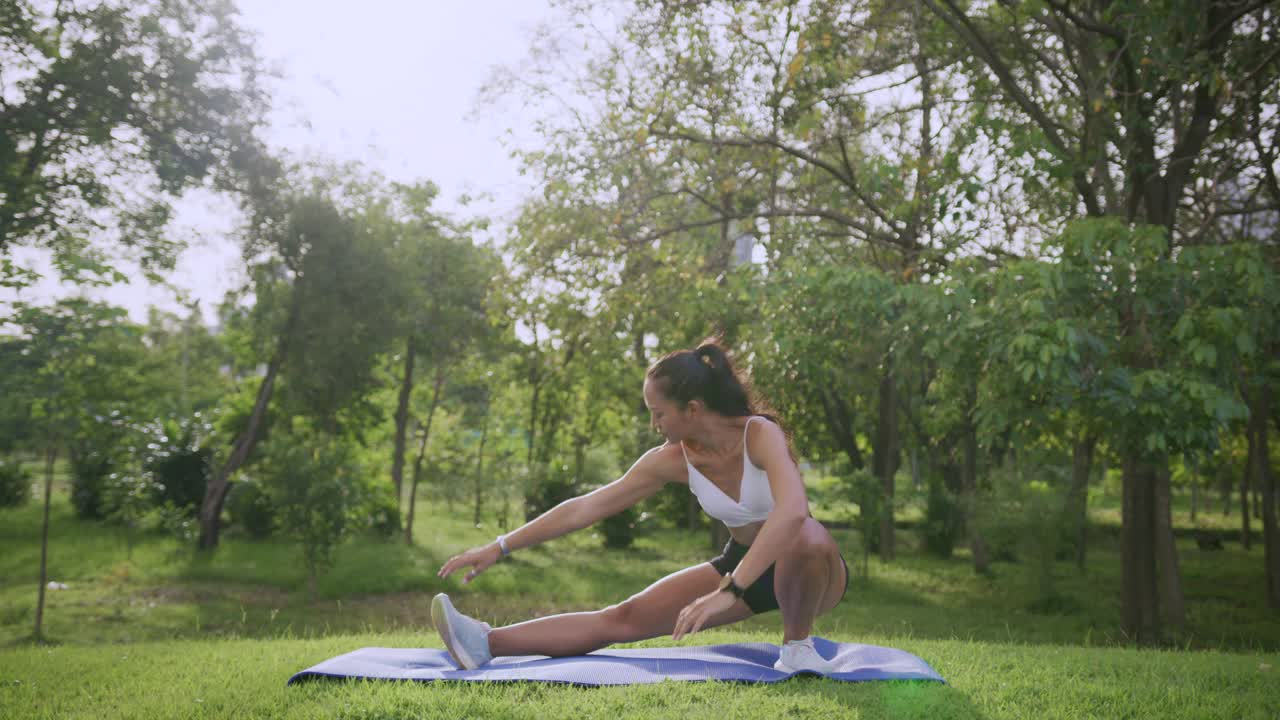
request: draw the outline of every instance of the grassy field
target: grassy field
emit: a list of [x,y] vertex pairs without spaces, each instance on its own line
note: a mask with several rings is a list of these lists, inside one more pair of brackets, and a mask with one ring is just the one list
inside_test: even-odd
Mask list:
[[[314,683],[285,689],[289,675],[331,656],[364,646],[441,647],[429,623],[428,599],[446,589],[462,610],[499,625],[555,612],[600,608],[640,590],[661,576],[709,558],[706,535],[663,530],[645,535],[628,551],[604,550],[590,529],[520,553],[464,588],[454,579],[440,581],[434,573],[448,556],[494,536],[429,506],[419,517],[416,548],[359,537],[342,548],[315,601],[308,597],[297,549],[285,542],[255,543],[229,535],[213,558],[200,558],[166,537],[145,536],[129,551],[119,528],[75,520],[64,499],[55,503],[50,544],[50,578],[69,588],[49,591],[45,620],[52,646],[31,646],[40,517],[38,505],[0,513],[0,717],[337,717],[462,716],[679,717],[728,716],[973,717],[1277,717],[1280,628],[1261,597],[1262,555],[1229,542],[1224,552],[1202,553],[1189,540],[1180,547],[1189,615],[1186,630],[1170,636],[1171,650],[1128,649],[1118,628],[1119,557],[1107,527],[1107,504],[1099,502],[1097,538],[1084,573],[1063,562],[1053,569],[1062,601],[1054,614],[1031,612],[1036,591],[1031,567],[997,562],[993,578],[974,576],[963,554],[944,561],[919,553],[912,532],[903,532],[904,556],[888,566],[871,558],[866,578],[855,578],[845,601],[816,625],[815,633],[831,639],[901,647],[924,658],[949,680],[949,686],[903,683],[850,684],[807,678],[761,687],[718,683],[590,690],[532,685]],[[684,645],[781,640],[780,616],[774,613],[682,640]],[[851,530],[834,531],[853,566],[859,542]],[[831,509],[819,507],[814,514],[836,520]],[[636,645],[670,645],[667,638]]]
[[[519,718],[808,718],[1274,718],[1280,707],[1276,686],[1276,657],[1239,654],[1166,652],[934,640],[859,634],[857,640],[900,647],[929,660],[950,683],[848,683],[805,677],[770,685],[671,682],[658,685],[591,689],[536,684],[315,682],[285,688],[289,675],[322,659],[363,646],[411,647],[435,644],[435,638],[414,632],[345,635],[310,639],[173,641],[90,647],[22,648],[0,653],[0,716],[15,718],[307,718],[478,717]],[[777,640],[767,631],[713,630],[684,644]]]

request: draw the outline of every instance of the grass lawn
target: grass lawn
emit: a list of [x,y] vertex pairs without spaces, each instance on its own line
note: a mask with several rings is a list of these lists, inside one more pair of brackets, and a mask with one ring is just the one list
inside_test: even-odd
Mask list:
[[[1280,710],[1276,656],[1204,652],[1168,652],[932,640],[894,636],[858,636],[862,642],[897,646],[927,659],[950,683],[846,683],[815,678],[799,678],[771,685],[666,682],[659,685],[589,689],[537,684],[341,682],[312,682],[285,688],[284,681],[294,672],[326,658],[363,646],[438,647],[436,638],[421,631],[264,640],[192,640],[89,647],[28,647],[0,652],[0,718],[312,718],[472,717],[675,718],[781,717],[848,718],[1274,718]],[[689,645],[776,640],[772,632],[721,629],[683,640]],[[666,645],[660,640],[634,646]]]
[[[288,676],[323,659],[364,646],[441,647],[429,623],[428,598],[447,589],[461,610],[499,625],[551,613],[600,608],[640,590],[665,574],[710,558],[705,535],[669,530],[650,532],[627,551],[604,550],[590,529],[520,553],[463,588],[454,577],[442,582],[434,574],[448,556],[494,536],[494,528],[475,528],[435,507],[423,508],[416,527],[417,548],[360,537],[343,546],[315,601],[308,596],[297,549],[284,541],[257,543],[229,535],[213,558],[197,558],[173,540],[155,535],[136,539],[131,552],[118,528],[75,520],[61,492],[54,507],[50,546],[50,579],[68,584],[68,590],[49,590],[44,624],[53,646],[30,645],[39,554],[39,506],[0,511],[0,718],[51,717],[544,717],[1042,717],[1276,717],[1280,712],[1280,624],[1262,601],[1262,550],[1243,551],[1236,542],[1220,552],[1200,552],[1190,540],[1180,546],[1189,622],[1164,651],[1129,649],[1118,629],[1119,557],[1104,522],[1084,573],[1063,562],[1053,569],[1061,601],[1054,614],[1031,612],[1036,590],[1032,569],[1017,563],[996,563],[994,578],[976,577],[963,553],[945,561],[918,552],[913,533],[903,532],[901,559],[885,566],[872,557],[866,578],[853,578],[846,601],[818,622],[815,633],[830,639],[900,647],[925,659],[951,683],[946,686],[921,683],[850,683],[804,678],[773,685],[686,684],[590,690],[542,685],[321,683],[285,688]],[[682,645],[781,640],[781,616],[773,613],[685,639]],[[858,556],[856,533],[834,532],[853,567]],[[670,638],[634,646],[669,646]]]

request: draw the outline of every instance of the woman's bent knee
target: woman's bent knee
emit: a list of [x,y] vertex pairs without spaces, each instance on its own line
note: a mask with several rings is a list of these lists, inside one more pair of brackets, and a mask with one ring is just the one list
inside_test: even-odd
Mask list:
[[639,627],[639,619],[635,603],[631,599],[610,606],[600,611],[602,635],[610,643],[627,642],[644,638],[636,637],[642,633]]
[[794,539],[788,549],[787,555],[804,563],[812,563],[827,562],[829,558],[839,556],[839,551],[828,531],[815,520],[809,519]]

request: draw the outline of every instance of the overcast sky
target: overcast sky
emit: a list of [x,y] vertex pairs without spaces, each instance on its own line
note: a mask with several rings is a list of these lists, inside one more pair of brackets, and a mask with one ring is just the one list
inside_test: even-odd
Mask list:
[[[495,65],[516,63],[525,56],[533,30],[553,14],[546,0],[300,0],[239,0],[244,25],[259,34],[259,52],[281,66],[285,76],[274,95],[277,107],[267,137],[271,144],[305,155],[361,160],[396,180],[431,180],[441,187],[440,209],[460,216],[482,212],[500,218],[509,215],[526,189],[499,138],[518,119],[508,114],[474,113],[477,92]],[[182,204],[174,231],[191,238],[193,247],[183,256],[171,281],[201,300],[207,319],[225,291],[240,281],[237,246],[226,238],[232,214],[208,197]],[[148,304],[176,310],[173,292],[137,283],[90,293],[128,308],[135,319],[144,320]],[[23,295],[25,299],[70,294],[76,290],[48,281]],[[491,194],[494,199],[464,209],[456,201],[461,194]]]

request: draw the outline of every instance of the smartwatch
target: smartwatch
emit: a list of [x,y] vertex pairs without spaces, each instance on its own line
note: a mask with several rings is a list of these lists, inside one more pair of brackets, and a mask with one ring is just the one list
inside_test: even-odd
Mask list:
[[721,580],[718,589],[720,591],[730,591],[735,597],[742,598],[746,590],[738,586],[734,581],[732,571],[724,575]]

